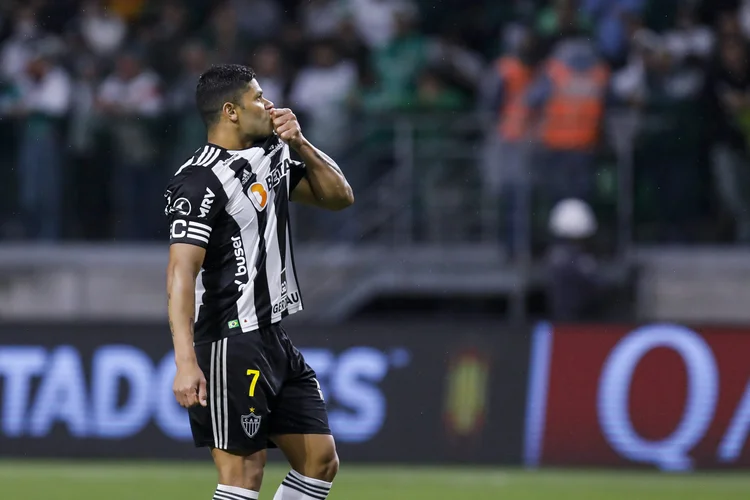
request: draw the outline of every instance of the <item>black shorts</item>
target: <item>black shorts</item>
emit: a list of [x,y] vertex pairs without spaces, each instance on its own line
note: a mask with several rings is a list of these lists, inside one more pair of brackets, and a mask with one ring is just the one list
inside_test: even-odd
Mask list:
[[282,434],[330,434],[326,405],[314,372],[280,326],[277,324],[251,332],[242,333],[217,341],[195,346],[198,363],[207,380],[207,407],[195,406],[189,409],[190,423],[195,445],[199,447],[207,446],[235,452],[250,453],[275,446],[271,436]]

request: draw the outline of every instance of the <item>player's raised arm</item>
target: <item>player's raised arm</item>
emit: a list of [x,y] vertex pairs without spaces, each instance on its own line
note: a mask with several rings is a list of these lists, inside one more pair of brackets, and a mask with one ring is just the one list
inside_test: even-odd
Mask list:
[[330,210],[341,210],[353,204],[354,200],[353,192],[342,171],[332,159],[316,148],[302,135],[300,127],[296,117],[290,109],[272,109],[271,115],[276,133],[300,155],[304,163],[304,174],[293,189],[291,197],[292,201],[299,202]]

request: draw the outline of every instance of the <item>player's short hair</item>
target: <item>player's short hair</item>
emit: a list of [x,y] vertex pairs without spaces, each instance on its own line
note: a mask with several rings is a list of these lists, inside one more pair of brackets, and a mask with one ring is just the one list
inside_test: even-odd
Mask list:
[[196,103],[204,123],[208,128],[217,122],[221,113],[223,104],[227,102],[238,103],[241,95],[247,88],[249,84],[256,76],[252,68],[236,64],[214,65],[200,76],[196,90]]

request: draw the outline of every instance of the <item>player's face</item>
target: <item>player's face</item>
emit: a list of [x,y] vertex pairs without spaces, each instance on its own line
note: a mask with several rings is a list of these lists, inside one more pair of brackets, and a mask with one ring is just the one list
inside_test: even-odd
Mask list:
[[263,97],[263,92],[256,80],[252,80],[247,91],[241,96],[242,106],[238,113],[240,130],[245,137],[256,139],[268,137],[273,134],[273,124],[270,113],[274,106],[272,102]]

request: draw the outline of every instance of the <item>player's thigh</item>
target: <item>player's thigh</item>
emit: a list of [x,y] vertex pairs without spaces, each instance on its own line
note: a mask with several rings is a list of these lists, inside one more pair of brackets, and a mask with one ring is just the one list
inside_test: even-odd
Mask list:
[[267,451],[263,450],[248,454],[240,452],[233,452],[212,448],[211,453],[218,472],[218,480],[219,484],[247,489],[257,491],[261,488],[264,470],[267,458]]
[[297,434],[330,435],[327,406],[314,370],[306,363],[302,355],[283,334],[288,360],[288,370],[282,386],[276,397],[273,418],[269,429],[270,435]]
[[211,362],[206,376],[208,383],[208,403],[213,441],[210,447],[240,455],[248,455],[267,448],[270,431],[270,422],[269,415],[282,382],[274,376],[274,369],[267,359],[264,344],[253,331],[223,339],[212,344]]
[[272,440],[283,452],[294,469],[304,475],[329,481],[338,469],[338,461],[335,444],[329,425],[326,403],[314,370],[306,363],[301,353],[288,342],[288,351],[290,371],[276,399],[276,405],[269,431]]

